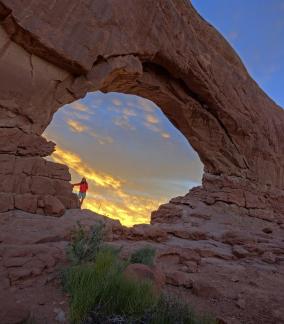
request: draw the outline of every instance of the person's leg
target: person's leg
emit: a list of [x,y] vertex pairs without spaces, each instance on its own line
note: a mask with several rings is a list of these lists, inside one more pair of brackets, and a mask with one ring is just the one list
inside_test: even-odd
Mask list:
[[82,207],[82,206],[84,199],[85,198],[82,198],[80,203],[80,207]]
[[81,198],[80,207],[81,207],[86,196],[86,193],[82,193]]
[[79,192],[78,195],[80,207],[81,208],[83,197],[81,192]]

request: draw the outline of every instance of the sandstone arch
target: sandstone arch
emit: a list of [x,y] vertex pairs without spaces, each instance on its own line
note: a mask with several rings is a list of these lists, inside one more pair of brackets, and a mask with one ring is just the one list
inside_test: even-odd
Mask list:
[[[81,98],[89,91],[116,91],[140,95],[154,101],[172,122],[184,135],[198,153],[205,167],[202,187],[189,195],[198,195],[208,206],[219,202],[235,205],[252,216],[282,221],[284,212],[284,112],[258,86],[251,78],[239,58],[218,32],[198,15],[189,1],[117,0],[100,1],[76,0],[47,2],[43,0],[33,1],[0,0],[0,69],[1,73],[0,90],[0,174],[1,178],[0,199],[0,212],[16,208],[37,212],[50,213],[49,206],[59,199],[66,208],[77,207],[76,197],[72,197],[67,168],[45,161],[40,157],[50,155],[55,146],[40,136],[50,122],[55,111],[65,104]],[[56,214],[64,212],[59,202]]]

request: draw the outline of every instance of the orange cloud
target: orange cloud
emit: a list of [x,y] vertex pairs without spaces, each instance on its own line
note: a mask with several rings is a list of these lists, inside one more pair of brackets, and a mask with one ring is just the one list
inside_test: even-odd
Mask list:
[[168,139],[170,138],[170,134],[166,132],[162,132],[161,135],[163,138]]
[[95,182],[96,185],[104,187],[110,187],[116,189],[120,188],[122,183],[120,180],[113,177],[104,173],[95,171],[88,165],[82,161],[80,157],[76,154],[72,152],[64,150],[57,146],[55,151],[52,155],[53,160],[56,162],[68,165],[71,168],[78,174],[83,177],[83,176],[92,181]]
[[151,124],[157,124],[159,123],[159,119],[155,116],[150,114],[147,114],[146,117],[147,122]]
[[71,130],[72,131],[76,133],[79,133],[84,132],[88,130],[88,127],[75,120],[71,119],[68,119],[67,122],[68,125]]
[[86,112],[89,111],[88,105],[87,107],[85,104],[84,104],[80,102],[76,101],[72,103],[69,106],[75,110],[82,112]]
[[132,117],[137,116],[137,114],[134,110],[127,107],[127,109],[126,107],[123,111],[123,114],[126,116]]
[[[74,172],[81,177],[85,176],[89,183],[89,191],[83,207],[112,218],[120,220],[123,225],[130,226],[140,223],[149,223],[151,212],[159,207],[159,205],[166,201],[143,196],[135,195],[125,191],[123,186],[126,182],[118,179],[112,176],[96,170],[87,164],[76,154],[58,147],[51,157],[56,162],[68,165],[73,173]],[[94,183],[95,187],[91,184]]]

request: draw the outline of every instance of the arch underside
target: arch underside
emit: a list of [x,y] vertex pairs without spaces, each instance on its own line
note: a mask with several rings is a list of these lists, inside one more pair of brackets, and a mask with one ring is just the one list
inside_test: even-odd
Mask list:
[[[190,3],[186,1],[153,1],[147,0],[123,1],[81,1],[79,8],[77,0],[50,4],[42,0],[36,2],[29,0],[20,3],[14,0],[1,0],[0,5],[0,69],[1,73],[0,90],[0,200],[0,212],[16,208],[32,212],[58,215],[63,213],[65,208],[78,208],[77,198],[72,193],[68,168],[42,159],[54,151],[54,144],[45,140],[41,135],[52,119],[54,113],[62,106],[85,96],[86,92],[99,90],[106,92],[113,91],[139,95],[155,102],[177,129],[179,129],[198,153],[204,165],[203,186],[192,191],[184,197],[176,198],[168,205],[160,208],[162,214],[170,205],[189,204],[198,198],[208,209],[217,204],[237,208],[239,213],[280,222],[284,217],[284,117],[283,110],[267,97],[251,78],[238,57],[218,32],[198,15]],[[152,222],[159,221],[159,211],[153,214]],[[125,13],[131,12],[131,18]]]

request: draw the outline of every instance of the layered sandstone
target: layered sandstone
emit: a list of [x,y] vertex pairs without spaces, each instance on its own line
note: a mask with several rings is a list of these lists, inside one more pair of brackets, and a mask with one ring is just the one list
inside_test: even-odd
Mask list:
[[[222,323],[280,323],[284,321],[283,272],[284,172],[284,112],[258,86],[251,78],[239,58],[218,32],[198,15],[188,0],[146,0],[88,1],[0,0],[0,211],[1,215],[0,256],[1,316],[8,322],[15,323],[25,319],[32,311],[40,321],[54,322],[54,318],[61,308],[66,312],[66,299],[54,283],[54,272],[65,263],[65,248],[70,237],[70,231],[79,219],[89,226],[102,217],[72,209],[59,218],[45,215],[62,215],[66,208],[78,207],[78,200],[73,194],[67,167],[43,159],[54,151],[54,144],[45,140],[41,135],[52,120],[53,114],[62,106],[83,97],[89,91],[115,91],[140,95],[154,101],[171,121],[184,135],[198,153],[204,165],[203,185],[192,190],[184,197],[175,198],[152,213],[152,225],[138,225],[131,229],[122,228],[118,222],[104,220],[108,225],[107,240],[122,247],[122,256],[127,257],[131,251],[145,244],[150,244],[157,249],[156,265],[163,270],[168,290],[177,290],[197,308],[205,309],[216,314]],[[26,210],[30,215],[13,209]]]
[[190,205],[174,205],[184,211],[179,219],[162,220],[152,225],[137,225],[132,228],[125,228],[118,222],[85,210],[70,210],[59,218],[14,211],[2,214],[0,221],[1,230],[0,237],[0,305],[0,322],[13,324],[32,316],[36,323],[56,323],[57,310],[62,311],[68,319],[68,297],[63,294],[59,281],[61,268],[66,266],[66,247],[70,239],[72,231],[79,221],[83,227],[89,228],[100,220],[105,223],[105,240],[110,244],[120,248],[121,258],[129,258],[132,252],[142,247],[149,246],[156,250],[155,271],[151,271],[142,266],[131,266],[130,274],[154,279],[158,290],[162,289],[167,294],[175,294],[187,301],[200,313],[208,312],[220,319],[219,323],[234,324],[281,324],[284,320],[284,247],[283,240],[284,226],[262,219],[240,215],[238,210],[232,208],[221,211],[218,205],[213,206],[210,214],[201,201],[197,199]]
[[[103,1],[64,1],[49,3],[43,0],[19,2],[15,0],[0,0],[0,69],[1,73],[0,94],[1,132],[10,138],[10,132],[23,135],[28,143],[22,149],[17,139],[8,152],[12,160],[18,156],[32,155],[39,157],[50,153],[47,149],[39,150],[36,144],[44,130],[51,121],[55,111],[65,104],[81,98],[89,91],[118,91],[143,96],[155,102],[170,120],[184,135],[198,153],[205,167],[204,190],[207,191],[207,179],[213,176],[219,184],[210,183],[210,187],[221,200],[226,196],[225,201],[238,190],[240,195],[245,196],[244,188],[248,188],[248,195],[257,195],[262,202],[263,209],[268,210],[279,218],[283,218],[284,158],[283,111],[265,94],[251,78],[239,58],[218,32],[198,15],[189,1],[153,1],[149,0]],[[66,187],[67,202],[61,201],[65,207],[70,208],[70,188]],[[12,188],[8,199],[10,209],[17,193]],[[242,201],[238,206],[247,208]],[[226,187],[226,195],[221,188]]]

